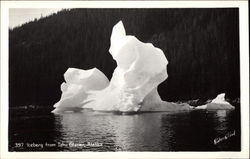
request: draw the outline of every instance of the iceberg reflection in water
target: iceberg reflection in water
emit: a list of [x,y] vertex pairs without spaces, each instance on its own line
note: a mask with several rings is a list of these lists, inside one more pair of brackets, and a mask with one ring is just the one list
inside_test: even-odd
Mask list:
[[[11,119],[9,125],[9,151],[240,151],[240,114],[238,110],[201,110],[170,112],[148,112],[129,115],[124,115],[114,112],[98,112],[86,110],[82,112],[66,112],[62,114],[45,113],[42,115],[40,110],[29,111],[25,110],[17,109],[11,111]],[[23,143],[25,147],[17,147],[16,143]],[[36,147],[31,147],[32,144],[40,144]]]
[[[95,112],[65,113],[60,115],[56,115],[56,128],[61,128],[56,131],[61,131],[60,142],[84,143],[101,143],[102,145],[98,147],[91,146],[83,147],[79,146],[73,147],[65,147],[66,150],[87,151],[167,151],[205,151],[212,150],[216,151],[225,150],[239,150],[240,146],[240,130],[236,124],[234,111],[227,110],[205,111],[198,110],[200,111],[184,112],[168,112],[144,113],[129,115],[120,115],[109,113]],[[214,139],[234,131],[236,131],[237,136],[231,138],[216,145],[214,143]]]

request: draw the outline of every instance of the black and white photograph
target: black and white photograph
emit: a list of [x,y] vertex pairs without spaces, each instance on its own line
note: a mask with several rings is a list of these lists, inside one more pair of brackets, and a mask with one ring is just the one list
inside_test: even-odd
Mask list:
[[[228,152],[241,153],[244,149],[242,145],[246,144],[243,130],[250,130],[243,125],[249,117],[241,114],[249,112],[249,99],[242,91],[246,85],[242,82],[249,73],[249,64],[246,75],[242,62],[242,56],[247,53],[242,49],[240,7],[176,7],[126,7],[122,6],[118,7],[70,7],[60,6],[52,8],[48,7],[8,7],[7,41],[7,52],[3,53],[8,57],[6,75],[7,105],[1,105],[7,109],[6,132],[6,148],[9,153],[28,152],[140,152]],[[3,75],[1,70],[1,99],[3,94],[2,85],[2,79]],[[1,50],[1,59],[3,54]]]

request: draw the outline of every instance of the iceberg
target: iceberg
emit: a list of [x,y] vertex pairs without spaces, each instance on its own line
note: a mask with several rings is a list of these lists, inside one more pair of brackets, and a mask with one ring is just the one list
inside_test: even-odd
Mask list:
[[124,112],[132,112],[146,109],[142,109],[146,104],[151,106],[155,104],[158,105],[162,102],[159,95],[157,91],[157,86],[167,78],[167,73],[166,69],[168,62],[162,50],[153,46],[151,43],[144,43],[138,40],[135,36],[127,35],[124,28],[123,24],[121,21],[113,27],[111,38],[111,43],[109,51],[113,58],[117,62],[117,66],[113,73],[109,86],[100,92],[96,92],[90,96],[88,104],[85,105],[84,108],[91,108],[94,110],[119,111]]
[[158,93],[157,88],[160,83],[167,79],[168,76],[167,71],[167,66],[168,62],[162,50],[153,46],[151,43],[144,43],[138,40],[135,36],[127,35],[124,28],[123,24],[121,21],[113,27],[111,38],[111,43],[109,51],[113,58],[117,62],[117,66],[114,72],[108,87],[101,91],[93,92],[93,94],[89,96],[88,102],[82,108],[90,108],[94,110],[107,111],[133,112],[142,111],[154,111],[185,110],[189,110],[191,107],[187,104],[180,104],[170,103],[162,101]]
[[211,110],[216,109],[234,109],[235,107],[230,104],[230,103],[225,100],[225,93],[220,93],[222,94],[217,95],[217,97],[210,102],[210,103],[196,107],[195,109],[207,109]]
[[79,110],[81,109],[84,102],[87,98],[90,92],[96,90],[100,90],[108,86],[109,82],[107,78],[102,72],[95,68],[88,70],[83,70],[74,68],[70,68],[65,72],[64,77],[64,78],[66,82],[61,83],[61,89],[62,93],[60,101],[58,102],[54,105],[55,109],[51,112],[56,113],[64,111],[74,111]]
[[196,107],[192,107],[187,103],[183,103],[179,104],[170,102],[162,101],[162,100],[157,90],[159,84],[168,78],[167,69],[168,62],[162,50],[149,43],[143,43],[134,36],[130,35],[127,35],[122,22],[120,21],[113,27],[110,42],[110,47],[109,51],[113,58],[117,64],[110,82],[108,79],[101,71],[96,68],[88,70],[84,70],[73,68],[69,68],[64,75],[65,81],[61,86],[62,95],[60,100],[54,105],[55,110],[51,111],[55,113],[63,111],[77,111],[85,108],[100,111],[136,112],[141,111],[174,111],[200,109],[235,109],[232,105],[225,100],[225,93],[220,94],[208,104]]

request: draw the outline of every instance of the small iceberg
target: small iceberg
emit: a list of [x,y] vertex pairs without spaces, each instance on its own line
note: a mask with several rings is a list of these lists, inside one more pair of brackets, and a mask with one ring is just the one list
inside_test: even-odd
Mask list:
[[217,97],[210,102],[210,103],[196,107],[195,109],[206,109],[210,110],[219,109],[234,109],[235,107],[230,104],[230,103],[225,100],[225,93],[220,93],[222,94],[217,95]]

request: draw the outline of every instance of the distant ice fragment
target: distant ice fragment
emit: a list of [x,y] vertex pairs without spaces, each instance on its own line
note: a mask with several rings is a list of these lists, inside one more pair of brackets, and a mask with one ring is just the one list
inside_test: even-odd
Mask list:
[[220,93],[222,94],[217,95],[217,97],[211,101],[212,102],[201,106],[196,107],[196,109],[211,109],[209,110],[214,109],[234,109],[235,107],[230,104],[230,103],[225,100],[225,93]]
[[207,104],[203,105],[201,105],[194,108],[196,109],[207,109]]
[[217,96],[215,99],[213,99],[211,103],[219,104],[223,104],[230,105],[230,103],[228,103],[225,99],[225,93],[222,93],[218,95]]

